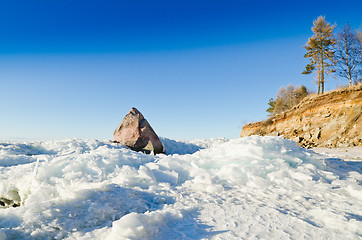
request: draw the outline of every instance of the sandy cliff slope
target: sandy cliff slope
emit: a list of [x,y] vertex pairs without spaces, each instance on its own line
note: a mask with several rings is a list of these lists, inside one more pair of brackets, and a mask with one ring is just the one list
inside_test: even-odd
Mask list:
[[307,147],[313,147],[317,146],[324,147],[337,147],[362,146],[362,84],[350,88],[340,89],[320,95],[314,94],[307,97],[299,104],[291,109],[283,113],[277,115],[264,121],[248,124],[243,127],[240,136],[260,135],[262,136],[266,135],[283,136],[297,142],[302,146]]

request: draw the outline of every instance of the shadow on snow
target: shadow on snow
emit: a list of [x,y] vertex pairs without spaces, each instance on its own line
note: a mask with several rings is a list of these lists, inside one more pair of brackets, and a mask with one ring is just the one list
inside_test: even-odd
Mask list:
[[358,161],[343,161],[342,159],[338,158],[328,158],[324,160],[327,167],[327,170],[331,171],[333,174],[337,175],[340,179],[344,179],[348,176],[349,172],[350,172],[354,171],[359,173],[362,174],[362,162]]
[[171,219],[161,228],[159,233],[149,238],[150,240],[167,239],[193,239],[197,240],[202,239],[210,239],[211,237],[228,231],[229,230],[221,231],[212,231],[212,226],[207,225],[202,223],[197,220],[199,213],[198,209],[194,208],[195,209],[183,210],[182,213],[183,217],[180,219]]

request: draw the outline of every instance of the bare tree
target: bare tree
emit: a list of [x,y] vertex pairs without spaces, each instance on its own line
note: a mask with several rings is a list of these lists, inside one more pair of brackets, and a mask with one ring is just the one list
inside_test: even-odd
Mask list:
[[358,80],[358,76],[361,70],[362,58],[362,44],[358,36],[357,32],[352,29],[347,23],[340,31],[337,35],[337,43],[335,49],[335,59],[336,63],[335,68],[337,74],[341,77],[347,78],[349,81],[349,86],[352,86],[352,82]]
[[269,113],[268,116],[273,116],[280,113],[290,109],[301,101],[308,95],[311,93],[306,87],[302,85],[303,86],[297,87],[292,85],[288,85],[285,89],[285,87],[281,87],[278,92],[276,97],[275,100],[273,98],[269,99],[269,104],[268,102],[269,107],[266,111]]
[[[361,52],[362,55],[362,28],[360,28],[360,30],[358,32],[358,37],[360,42]],[[355,81],[357,83],[362,83],[362,60],[360,63],[360,68],[361,68],[360,72],[360,76],[359,80]]]

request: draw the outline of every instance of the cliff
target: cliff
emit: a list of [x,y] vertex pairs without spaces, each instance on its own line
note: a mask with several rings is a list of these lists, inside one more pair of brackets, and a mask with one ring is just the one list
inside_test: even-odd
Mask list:
[[304,147],[337,147],[362,146],[362,83],[351,88],[347,88],[331,91],[321,95],[314,94],[306,97],[300,103],[289,110],[261,122],[251,123],[244,126],[239,137],[254,135],[265,135],[282,136],[297,142]]

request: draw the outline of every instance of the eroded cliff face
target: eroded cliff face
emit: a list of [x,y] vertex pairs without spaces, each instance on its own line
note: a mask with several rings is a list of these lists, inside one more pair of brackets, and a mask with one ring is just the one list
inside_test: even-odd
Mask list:
[[313,147],[317,146],[326,147],[337,147],[362,146],[362,83],[352,88],[347,88],[328,92],[322,95],[311,95],[307,97],[299,104],[290,110],[261,122],[251,123],[244,126],[240,135],[240,137],[254,135],[266,135],[283,136],[297,142],[304,147]]

